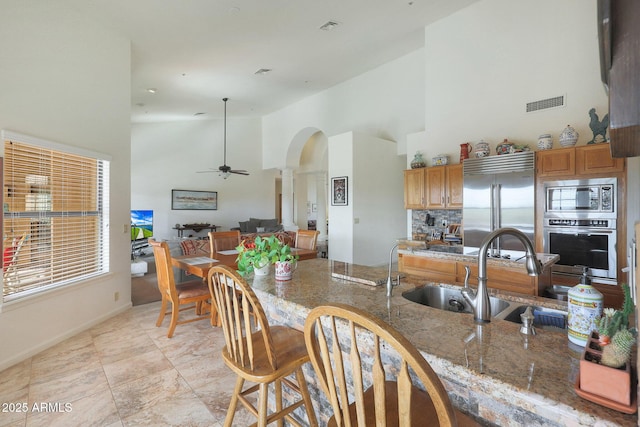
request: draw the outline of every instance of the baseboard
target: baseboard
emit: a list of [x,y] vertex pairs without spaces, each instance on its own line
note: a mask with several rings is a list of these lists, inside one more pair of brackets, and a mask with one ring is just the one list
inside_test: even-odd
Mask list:
[[101,316],[67,331],[63,334],[53,337],[43,342],[39,342],[37,345],[18,354],[6,360],[0,362],[0,372],[23,361],[43,351],[48,349],[61,342],[100,323],[126,311],[132,308],[131,301],[127,305],[121,306]]

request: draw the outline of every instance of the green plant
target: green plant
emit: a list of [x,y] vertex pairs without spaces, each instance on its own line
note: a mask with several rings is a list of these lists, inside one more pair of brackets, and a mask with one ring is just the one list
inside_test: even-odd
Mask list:
[[610,308],[605,308],[601,317],[594,322],[598,332],[600,344],[603,348],[603,352],[601,361],[603,365],[614,367],[621,367],[628,361],[631,355],[632,348],[635,343],[637,333],[635,328],[629,328],[629,316],[633,313],[634,306],[630,291],[628,284],[621,284],[624,295],[624,302],[621,310],[617,310]]
[[242,241],[240,245],[235,248],[238,250],[238,256],[236,260],[238,267],[237,271],[243,277],[251,273],[257,268],[261,268],[269,264],[272,264],[278,261],[294,261],[298,259],[298,256],[292,254],[290,246],[283,243],[273,235],[266,238],[256,237],[254,242],[250,242]]

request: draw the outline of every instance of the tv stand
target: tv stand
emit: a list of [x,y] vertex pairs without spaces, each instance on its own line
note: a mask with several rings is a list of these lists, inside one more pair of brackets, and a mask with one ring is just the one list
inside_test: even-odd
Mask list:
[[145,255],[144,249],[148,247],[149,247],[148,240],[146,239],[139,239],[141,240],[136,240],[131,242],[131,259],[132,261],[141,256]]

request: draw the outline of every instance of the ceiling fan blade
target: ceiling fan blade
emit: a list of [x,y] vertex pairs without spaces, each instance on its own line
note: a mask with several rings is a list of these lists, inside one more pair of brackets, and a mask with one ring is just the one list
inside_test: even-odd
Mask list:
[[218,172],[218,170],[216,169],[209,169],[211,170],[201,171],[196,171],[196,173],[209,173]]
[[243,175],[250,175],[248,174],[250,173],[245,170],[230,170],[229,172],[231,173]]

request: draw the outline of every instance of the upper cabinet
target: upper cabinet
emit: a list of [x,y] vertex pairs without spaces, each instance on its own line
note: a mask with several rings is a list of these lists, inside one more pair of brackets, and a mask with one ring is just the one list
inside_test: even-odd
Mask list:
[[589,174],[589,175],[602,173],[606,174],[624,171],[624,159],[620,158],[613,158],[611,154],[611,147],[607,144],[594,144],[592,145],[587,145],[576,148],[576,174],[581,175]]
[[612,158],[610,151],[610,145],[605,143],[541,151],[536,152],[537,177],[566,177],[580,175],[585,175],[606,174],[620,172],[624,171],[624,159],[616,158]]
[[637,21],[640,14],[640,1],[634,0],[598,0],[600,54],[603,79],[609,90],[609,102],[611,153],[614,158],[640,156],[640,78],[640,54],[640,26]]
[[572,148],[555,149],[536,152],[537,175],[540,177],[549,176],[567,176],[575,174],[575,148],[571,147]]
[[407,170],[405,172],[405,185],[404,189],[406,209],[458,209],[462,207],[463,176],[462,164],[457,165],[437,166],[433,167]]
[[418,169],[404,170],[404,193],[405,209],[423,209],[425,206],[425,185],[426,181],[425,174],[425,168],[420,168]]

